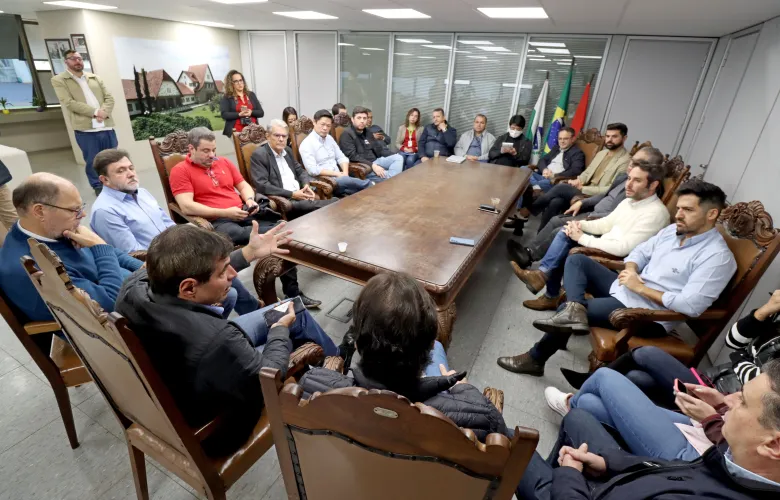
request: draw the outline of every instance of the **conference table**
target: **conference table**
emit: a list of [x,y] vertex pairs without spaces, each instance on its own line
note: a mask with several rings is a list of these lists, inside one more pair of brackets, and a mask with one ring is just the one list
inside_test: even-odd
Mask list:
[[[453,323],[456,317],[455,298],[500,231],[505,220],[528,184],[530,174],[529,170],[470,161],[458,164],[441,157],[432,159],[371,187],[288,223],[288,229],[293,230],[292,240],[287,246],[290,253],[277,256],[285,260],[281,271],[295,263],[362,285],[375,275],[390,271],[407,273],[420,281],[436,303],[439,321],[439,339],[445,346],[449,346]],[[261,282],[263,298],[267,304],[276,301],[274,279]],[[450,244],[451,236],[475,240],[473,247]],[[498,198],[497,213],[481,211],[478,206],[491,203]],[[346,252],[339,252],[339,242],[347,243]]]

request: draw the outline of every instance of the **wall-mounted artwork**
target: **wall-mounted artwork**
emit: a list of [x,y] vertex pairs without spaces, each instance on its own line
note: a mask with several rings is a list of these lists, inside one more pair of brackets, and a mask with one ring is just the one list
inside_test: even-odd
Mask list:
[[73,49],[80,53],[84,61],[84,71],[87,72],[94,73],[94,67],[92,64],[86,41],[85,35],[81,34],[71,34],[70,37],[72,43]]
[[72,49],[71,41],[67,39],[45,39],[45,43],[49,58],[52,70],[52,74],[55,75],[61,73],[66,70],[65,59],[65,52]]

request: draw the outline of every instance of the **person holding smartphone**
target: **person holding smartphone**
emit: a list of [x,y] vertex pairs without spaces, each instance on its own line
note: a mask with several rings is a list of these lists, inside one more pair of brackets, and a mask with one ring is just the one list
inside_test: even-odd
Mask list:
[[245,126],[253,123],[257,125],[257,118],[261,118],[265,115],[261,105],[254,93],[248,90],[244,77],[238,70],[231,70],[226,76],[224,82],[225,93],[220,102],[221,117],[225,120],[224,135],[230,138],[234,132],[241,132]]

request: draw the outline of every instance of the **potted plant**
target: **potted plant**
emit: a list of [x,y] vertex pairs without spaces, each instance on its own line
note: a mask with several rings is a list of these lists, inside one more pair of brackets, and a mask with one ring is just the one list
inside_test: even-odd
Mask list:
[[36,95],[32,97],[32,104],[36,107],[36,111],[39,112],[45,111],[46,107],[46,102],[42,99]]
[[8,110],[6,106],[10,105],[5,97],[0,97],[0,106],[2,106],[2,113],[8,115],[6,114],[10,114],[10,110]]

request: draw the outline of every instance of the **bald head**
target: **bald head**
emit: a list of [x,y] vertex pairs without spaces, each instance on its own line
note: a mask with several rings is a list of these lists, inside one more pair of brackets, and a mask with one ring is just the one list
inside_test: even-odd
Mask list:
[[56,206],[58,198],[63,190],[71,189],[77,191],[74,185],[68,180],[53,174],[45,172],[39,172],[31,175],[16,188],[14,189],[12,197],[14,206],[20,215],[28,213],[35,203],[42,203]]
[[82,209],[82,199],[75,185],[66,179],[47,172],[40,172],[30,176],[15,189],[12,195],[13,203],[20,217],[20,222],[24,228],[39,235],[54,239],[60,238],[65,230],[74,230],[84,216]]

